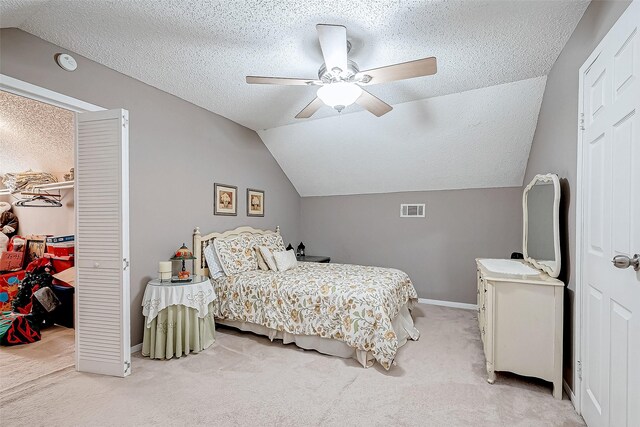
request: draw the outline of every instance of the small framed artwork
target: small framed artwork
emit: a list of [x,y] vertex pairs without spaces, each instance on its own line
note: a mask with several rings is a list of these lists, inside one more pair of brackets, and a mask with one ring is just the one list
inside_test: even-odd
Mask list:
[[247,216],[258,217],[264,217],[264,191],[260,190],[252,189],[247,188]]
[[214,215],[220,215],[237,216],[237,187],[218,183],[214,183]]
[[26,260],[25,265],[27,265],[31,262],[44,256],[46,245],[46,235],[29,235],[26,237],[27,243],[26,256]]

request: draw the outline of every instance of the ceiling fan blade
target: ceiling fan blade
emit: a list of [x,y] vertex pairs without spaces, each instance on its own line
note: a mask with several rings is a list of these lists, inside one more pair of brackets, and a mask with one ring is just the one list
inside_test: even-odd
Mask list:
[[356,101],[357,104],[363,107],[373,114],[379,117],[387,113],[393,109],[393,107],[376,97],[367,91],[362,88],[362,93]]
[[287,78],[281,77],[273,77],[251,76],[247,76],[245,81],[249,84],[263,84],[286,85],[313,85],[321,83],[317,80],[311,79]]
[[437,61],[435,57],[430,57],[407,62],[373,69],[360,72],[358,76],[370,76],[372,80],[361,82],[364,84],[375,84],[412,78],[436,74],[437,70]]
[[301,111],[294,118],[301,119],[308,118],[312,116],[318,109],[325,105],[323,101],[316,97]]
[[343,71],[347,71],[347,44],[346,27],[339,25],[317,24],[316,26],[323,55],[327,70],[333,70],[334,68],[338,68]]

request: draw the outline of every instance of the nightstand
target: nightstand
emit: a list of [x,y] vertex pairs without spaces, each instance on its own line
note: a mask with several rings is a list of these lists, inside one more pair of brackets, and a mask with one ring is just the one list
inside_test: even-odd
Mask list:
[[212,345],[215,340],[214,303],[216,296],[214,289],[208,277],[202,276],[192,276],[192,282],[181,283],[163,282],[157,279],[152,280],[147,284],[142,303],[145,320],[143,338],[142,355],[157,359],[169,359],[173,357],[179,358],[192,352],[198,353]]
[[324,256],[296,256],[297,260],[297,261],[304,262],[327,263],[331,262],[330,261],[330,257]]

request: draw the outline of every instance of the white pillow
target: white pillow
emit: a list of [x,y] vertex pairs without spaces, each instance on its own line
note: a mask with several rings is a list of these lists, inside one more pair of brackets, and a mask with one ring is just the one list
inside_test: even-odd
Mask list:
[[259,246],[260,251],[264,260],[268,266],[270,270],[277,271],[278,269],[272,251],[268,247],[264,246]]
[[287,251],[277,251],[273,253],[273,255],[278,271],[286,271],[297,267],[297,261],[295,253],[292,249]]
[[213,244],[209,244],[204,250],[204,254],[207,264],[209,270],[209,274],[211,278],[216,279],[220,277],[225,275],[218,256],[215,251]]

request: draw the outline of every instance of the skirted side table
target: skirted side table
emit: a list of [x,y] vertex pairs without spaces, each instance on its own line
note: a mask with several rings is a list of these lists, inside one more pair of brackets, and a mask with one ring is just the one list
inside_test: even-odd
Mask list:
[[143,340],[142,355],[157,359],[170,359],[174,356],[178,358],[191,352],[197,353],[209,347],[215,340],[215,325],[213,311],[213,305],[216,298],[215,292],[209,278],[202,276],[193,276],[193,281],[189,283],[175,283],[167,282],[161,283],[159,279],[154,279],[147,284],[142,303],[145,322]]

